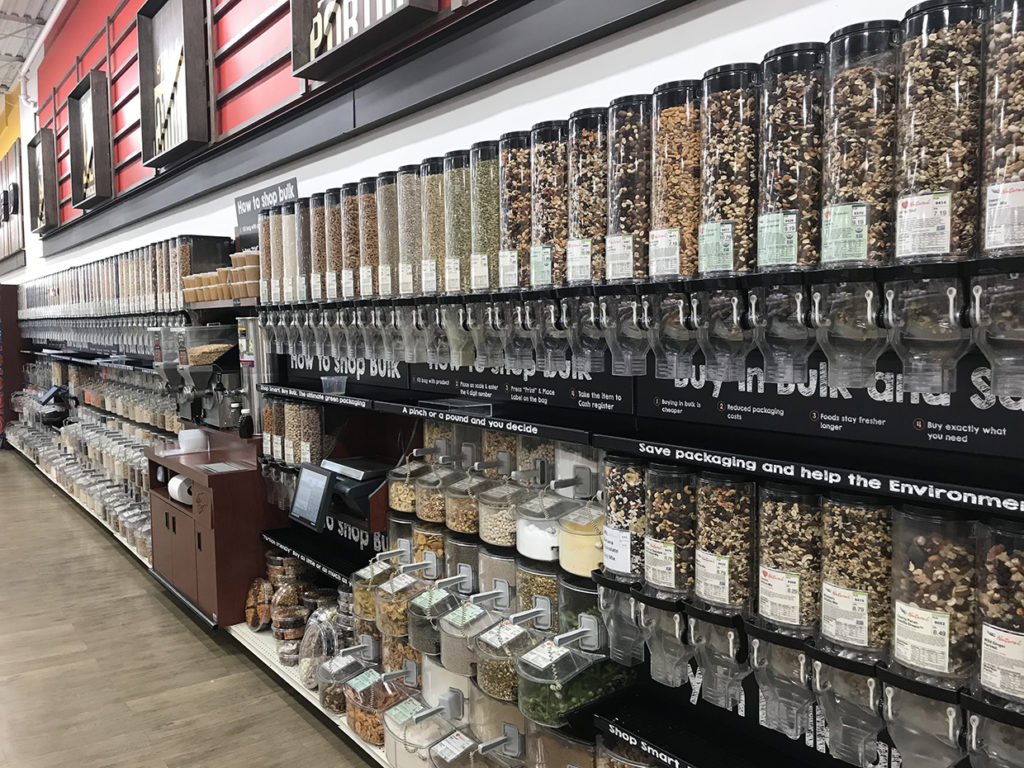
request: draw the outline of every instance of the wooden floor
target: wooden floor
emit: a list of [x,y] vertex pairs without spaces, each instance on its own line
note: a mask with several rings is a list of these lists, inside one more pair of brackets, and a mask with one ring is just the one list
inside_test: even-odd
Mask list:
[[0,768],[197,768],[253,768],[298,765],[362,768],[368,762],[335,731],[313,716],[222,632],[210,634],[195,624],[121,546],[18,454],[0,449]]

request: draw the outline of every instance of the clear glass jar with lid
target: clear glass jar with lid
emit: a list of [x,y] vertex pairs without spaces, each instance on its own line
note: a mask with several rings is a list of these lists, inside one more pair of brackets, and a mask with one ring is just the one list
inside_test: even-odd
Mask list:
[[377,273],[378,297],[389,297],[398,294],[399,227],[397,173],[392,171],[379,174],[377,178],[376,197],[379,260]]
[[316,669],[317,685],[321,707],[332,714],[344,714],[346,709],[346,699],[344,689],[345,684],[368,668],[367,663],[354,654],[342,654],[325,661]]
[[416,514],[419,519],[426,522],[445,523],[445,491],[448,486],[462,478],[463,474],[457,470],[450,464],[435,462],[430,471],[416,478]]
[[470,280],[471,232],[470,169],[469,150],[457,150],[446,154],[444,158],[444,210],[445,232],[444,291],[448,295],[458,294],[469,289]]
[[427,585],[410,574],[398,573],[380,584],[374,589],[375,607],[375,615],[378,627],[382,633],[394,636],[404,636],[408,634],[407,606],[409,601],[427,589]]
[[474,534],[478,532],[479,528],[477,495],[494,487],[499,483],[497,479],[481,477],[473,474],[467,474],[460,479],[447,486],[445,490],[445,524],[451,530],[467,534]]
[[820,615],[822,510],[820,496],[809,489],[775,483],[764,483],[759,488],[758,541],[759,561],[758,614],[780,631],[807,634],[812,630]]
[[604,527],[605,511],[602,500],[592,500],[585,505],[565,515],[558,520],[558,548],[559,564],[562,569],[577,576],[588,577],[596,569],[600,568],[603,559],[602,536]]
[[520,485],[507,482],[481,493],[477,498],[479,514],[480,538],[488,544],[505,547],[512,547],[515,543],[516,523],[514,510],[516,505],[528,495],[528,491]]
[[420,166],[422,241],[421,268],[421,291],[423,295],[430,296],[444,290],[445,233],[444,160],[440,156],[423,159]]
[[359,296],[364,299],[379,296],[378,268],[380,261],[378,215],[376,195],[377,177],[363,177],[358,183],[359,245]]
[[294,295],[296,301],[307,301],[309,297],[309,282],[312,264],[310,199],[305,197],[295,199],[294,205],[295,215],[294,219],[295,231],[296,269]]
[[393,510],[404,512],[416,512],[416,495],[415,480],[431,471],[430,466],[423,462],[412,460],[398,466],[388,472],[389,497],[389,507]]
[[475,674],[476,655],[475,651],[477,635],[497,623],[499,617],[491,613],[481,606],[471,602],[466,601],[439,619],[439,625],[441,640],[441,661],[445,668],[455,673],[470,676]]
[[499,142],[499,194],[500,216],[499,287],[503,289],[526,288],[530,286],[531,196],[530,137],[529,131],[516,131],[501,135]]
[[359,283],[360,273],[360,227],[359,206],[360,196],[358,183],[353,182],[345,184],[340,188],[341,200],[341,257],[342,261],[341,280],[341,298],[352,299],[361,296]]
[[695,593],[699,599],[709,604],[733,611],[745,612],[749,609],[754,587],[756,528],[756,483],[741,476],[713,473],[702,473],[697,489],[696,518],[697,537],[695,559]]
[[438,622],[442,616],[447,614],[460,604],[460,599],[447,590],[432,587],[413,598],[408,605],[408,636],[411,647],[423,654],[437,656],[440,652],[440,638]]
[[540,561],[554,562],[558,560],[559,527],[558,520],[565,515],[583,506],[582,503],[542,490],[537,494],[518,503],[515,508],[516,524],[516,547],[518,552],[525,557]]
[[562,286],[566,281],[566,243],[568,235],[568,157],[568,122],[560,120],[535,124],[531,131],[531,287]]
[[646,463],[628,457],[606,455],[604,467],[604,484],[606,515],[603,537],[604,553],[603,565],[606,572],[624,578],[640,579],[644,571],[644,540],[646,532],[646,494],[645,483]]
[[647,523],[645,542],[644,573],[646,584],[658,590],[686,596],[693,592],[696,524],[695,526],[697,477],[695,473],[677,465],[652,464],[648,467],[646,481],[646,501]]

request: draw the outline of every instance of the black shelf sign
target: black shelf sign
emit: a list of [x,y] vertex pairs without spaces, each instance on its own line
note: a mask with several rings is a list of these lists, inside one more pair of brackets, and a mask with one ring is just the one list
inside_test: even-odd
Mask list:
[[166,167],[206,145],[210,139],[206,32],[204,0],[149,0],[140,9],[137,16],[143,165],[156,168]]
[[294,76],[323,81],[341,78],[382,53],[391,50],[437,23],[439,17],[449,14],[450,10],[440,13],[438,0],[376,0],[372,3],[355,0],[291,0],[292,38],[292,71]]
[[55,138],[52,130],[43,128],[27,143],[29,194],[29,219],[31,232],[42,235],[58,227],[58,190],[56,168]]
[[71,184],[71,200],[74,207],[87,210],[113,197],[114,193],[111,142],[109,94],[106,73],[92,69],[72,90],[68,98],[68,115],[70,150]]
[[412,404],[382,402],[378,401],[373,405],[376,411],[406,416],[479,427],[490,430],[501,431],[581,444],[589,444],[590,433],[580,430],[514,420],[435,409]]
[[373,408],[373,401],[363,398],[349,396],[342,394],[324,393],[274,385],[259,385],[258,390],[266,395],[287,397],[321,403],[368,410]]

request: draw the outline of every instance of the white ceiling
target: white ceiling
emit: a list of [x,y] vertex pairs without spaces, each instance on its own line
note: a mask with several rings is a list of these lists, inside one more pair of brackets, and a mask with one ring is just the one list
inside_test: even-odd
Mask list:
[[0,0],[0,93],[7,92],[15,83],[18,72],[49,17],[59,0]]

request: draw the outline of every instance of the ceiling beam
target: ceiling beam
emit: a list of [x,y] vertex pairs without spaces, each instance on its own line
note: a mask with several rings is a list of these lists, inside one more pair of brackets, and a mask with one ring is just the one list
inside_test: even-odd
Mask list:
[[0,11],[0,21],[5,21],[25,24],[31,26],[44,26],[45,22],[44,18],[26,15]]
[[0,63],[24,63],[24,57],[20,55],[15,55],[3,53],[0,53]]

